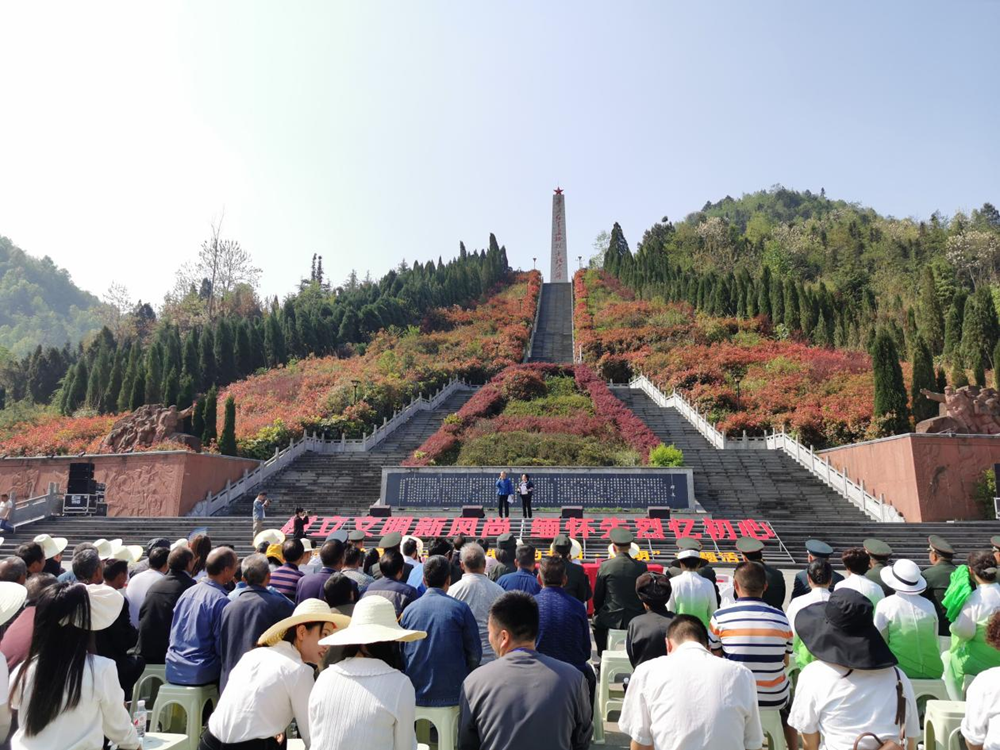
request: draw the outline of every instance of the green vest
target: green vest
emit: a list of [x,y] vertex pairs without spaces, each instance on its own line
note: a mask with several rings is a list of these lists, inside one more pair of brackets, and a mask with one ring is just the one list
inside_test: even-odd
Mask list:
[[710,626],[711,617],[707,603],[697,603],[678,600],[675,600],[675,609],[677,614],[687,614],[698,618],[704,625],[707,630]]
[[912,621],[891,620],[884,637],[890,649],[899,661],[899,667],[910,679],[940,679],[943,673],[936,623],[934,618],[927,617]]
[[965,675],[976,675],[991,668],[1000,666],[1000,652],[986,643],[985,633],[988,622],[977,624],[975,637],[968,641],[963,641],[953,635],[950,649],[948,654],[951,661],[958,685],[961,686]]

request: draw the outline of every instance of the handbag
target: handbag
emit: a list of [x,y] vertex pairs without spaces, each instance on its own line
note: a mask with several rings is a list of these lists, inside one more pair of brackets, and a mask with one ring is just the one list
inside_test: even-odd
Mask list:
[[896,688],[897,700],[897,710],[894,723],[900,726],[899,742],[894,739],[883,740],[873,733],[867,732],[860,735],[856,738],[853,748],[859,750],[860,743],[867,738],[873,738],[877,744],[876,750],[904,750],[906,742],[905,735],[906,702],[900,675],[899,669],[894,667],[897,678]]

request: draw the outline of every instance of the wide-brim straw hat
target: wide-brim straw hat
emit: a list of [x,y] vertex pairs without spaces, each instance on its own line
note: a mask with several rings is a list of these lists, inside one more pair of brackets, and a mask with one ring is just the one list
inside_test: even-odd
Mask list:
[[68,543],[68,539],[59,537],[54,538],[47,534],[39,534],[32,540],[41,546],[46,559],[50,559],[62,553],[65,549]]
[[828,600],[808,606],[799,611],[794,621],[794,631],[808,650],[816,659],[850,669],[873,670],[895,666],[899,662],[873,623],[874,606],[867,597],[852,589],[840,588],[833,592]]
[[[634,558],[639,554],[641,550],[635,542],[631,542],[629,549],[629,555]],[[613,559],[616,555],[615,545],[611,544],[608,548],[608,557]]]
[[314,598],[304,599],[295,609],[293,615],[280,620],[269,628],[258,638],[257,645],[264,646],[273,646],[282,640],[288,630],[300,624],[313,623],[331,623],[339,630],[348,628],[352,618],[340,614],[332,613],[329,606],[321,600]]
[[20,611],[27,597],[27,589],[22,585],[15,582],[2,581],[0,584],[0,626],[6,623],[10,620]]
[[124,560],[132,564],[136,563],[142,558],[144,551],[142,546],[138,545],[127,545],[121,544],[115,545],[114,542],[119,540],[112,540],[112,546],[113,550],[112,557],[117,560]]
[[387,599],[379,595],[365,596],[355,605],[349,626],[320,640],[320,645],[329,646],[364,645],[381,642],[410,642],[426,638],[428,634],[424,631],[408,630],[398,625],[394,605]]
[[919,594],[927,588],[927,583],[915,562],[907,559],[899,559],[890,566],[882,568],[880,575],[884,583],[896,591],[902,593]]
[[[88,584],[86,588],[90,604],[90,630],[95,632],[107,629],[115,622],[122,613],[125,599],[120,592],[104,584]],[[65,625],[70,624],[70,617],[65,617],[60,624]],[[83,629],[84,624],[78,621],[72,624]]]
[[114,550],[111,542],[106,539],[102,538],[94,541],[93,545],[97,550],[100,560],[106,560],[112,558]]
[[173,542],[170,546],[171,551],[180,547],[188,547],[189,543],[187,538],[179,538]]
[[255,535],[252,546],[256,549],[260,544],[265,543],[269,546],[273,544],[282,544],[286,538],[284,533],[277,529],[266,529]]

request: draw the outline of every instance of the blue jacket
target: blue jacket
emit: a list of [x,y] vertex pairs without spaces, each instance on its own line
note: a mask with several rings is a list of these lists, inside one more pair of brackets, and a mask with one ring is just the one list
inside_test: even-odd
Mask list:
[[587,664],[591,656],[590,635],[586,606],[562,588],[543,588],[535,597],[539,611],[539,628],[536,646],[538,652],[573,665],[582,671],[589,668]]
[[170,634],[170,642],[165,660],[167,681],[173,684],[198,686],[217,682],[221,671],[221,630],[222,612],[230,602],[225,589],[213,581],[207,579],[183,592],[175,607]]
[[229,673],[235,666],[243,655],[254,647],[261,634],[280,620],[293,615],[294,607],[292,601],[282,594],[257,586],[248,586],[238,597],[222,610],[221,627],[221,648],[222,664],[219,687],[220,692],[224,689]]
[[458,706],[461,684],[470,672],[478,666],[482,657],[482,650],[477,623],[471,609],[466,603],[452,598],[439,589],[430,588],[422,597],[407,608],[400,621],[403,628],[426,631],[427,639],[401,644],[404,669],[414,686],[417,706],[435,707]]
[[497,479],[496,484],[497,496],[508,496],[514,494],[514,489],[512,480],[509,477],[504,479]]
[[532,595],[536,595],[542,590],[535,573],[529,573],[520,569],[514,572],[505,574],[496,581],[506,591],[523,591]]
[[363,597],[374,596],[381,596],[389,600],[394,606],[397,618],[401,616],[405,609],[420,597],[417,590],[405,583],[395,579],[380,578],[368,586]]

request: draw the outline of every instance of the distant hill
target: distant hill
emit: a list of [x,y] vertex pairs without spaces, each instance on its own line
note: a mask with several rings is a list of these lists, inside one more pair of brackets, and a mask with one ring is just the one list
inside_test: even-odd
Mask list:
[[101,326],[98,315],[100,299],[76,286],[65,269],[58,268],[48,256],[41,259],[31,257],[6,237],[0,236],[0,345],[18,357],[30,354],[38,345],[61,347],[68,341],[74,343]]

